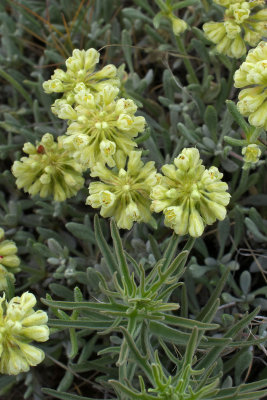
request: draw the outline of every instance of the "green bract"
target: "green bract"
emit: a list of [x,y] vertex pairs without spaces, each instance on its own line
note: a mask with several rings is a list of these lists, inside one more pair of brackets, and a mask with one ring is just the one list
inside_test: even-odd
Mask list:
[[199,157],[199,151],[194,148],[187,148],[174,160],[174,164],[164,165],[162,169],[164,175],[161,180],[160,184],[152,188],[151,194],[152,204],[151,209],[156,212],[164,211],[165,217],[165,224],[175,230],[176,233],[182,235],[189,233],[193,237],[201,236],[204,230],[205,226],[214,223],[216,219],[223,220],[226,215],[226,210],[225,206],[229,203],[230,198],[230,194],[226,192],[228,185],[221,181],[222,175],[215,166],[209,169],[205,169]]
[[20,161],[15,161],[12,168],[12,172],[17,179],[16,182],[17,186],[32,195],[38,194],[42,197],[46,197],[52,195],[56,201],[62,201],[76,194],[79,189],[83,186],[84,180],[82,176],[83,167],[75,161],[72,156],[62,145],[62,137],[58,137],[58,142],[54,142],[53,136],[47,132],[42,138],[41,142],[38,142],[36,146],[30,143],[25,143],[23,150],[30,156],[26,157],[22,157]]
[[91,176],[100,178],[101,182],[92,182],[89,187],[89,195],[85,203],[90,205],[94,208],[101,208],[100,214],[104,217],[109,217],[114,216],[119,228],[131,229],[133,222],[148,222],[152,220],[150,209],[151,202],[149,196],[150,190],[157,182],[157,174],[154,166],[154,162],[151,161],[145,164],[141,160],[141,151],[131,151],[127,162],[125,157],[122,152],[118,157],[116,168],[111,170],[99,163],[92,169]]

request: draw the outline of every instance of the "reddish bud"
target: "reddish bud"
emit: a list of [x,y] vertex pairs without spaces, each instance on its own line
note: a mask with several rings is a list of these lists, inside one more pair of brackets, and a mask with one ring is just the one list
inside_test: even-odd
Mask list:
[[39,145],[37,148],[37,152],[40,154],[44,154],[45,153],[45,149],[43,145]]

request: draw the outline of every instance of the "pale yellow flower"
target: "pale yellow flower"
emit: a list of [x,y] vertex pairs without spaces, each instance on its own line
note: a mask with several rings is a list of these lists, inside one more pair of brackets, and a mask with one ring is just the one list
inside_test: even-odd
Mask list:
[[224,18],[224,22],[208,22],[203,25],[203,29],[208,39],[217,45],[215,48],[218,53],[226,54],[230,57],[239,58],[246,54],[246,43],[253,47],[267,34],[267,9],[261,10],[255,13],[253,13],[255,7],[265,4],[263,1],[222,0],[215,1],[226,8]]
[[47,132],[42,138],[41,142],[38,142],[36,146],[30,143],[24,143],[23,151],[29,155],[28,157],[22,157],[20,161],[15,161],[12,168],[13,175],[17,178],[16,183],[19,189],[22,188],[33,196],[38,194],[42,197],[46,197],[52,195],[56,201],[63,201],[67,198],[74,196],[83,185],[84,181],[82,175],[83,167],[73,159],[72,154],[62,146],[63,136],[58,138],[58,142],[54,142],[53,136]]
[[[119,86],[120,82],[117,76],[117,70],[115,66],[111,64],[106,66],[99,71],[95,71],[96,64],[99,62],[100,55],[98,51],[92,48],[87,50],[79,50],[77,49],[73,50],[72,56],[66,60],[66,65],[67,69],[65,73],[62,69],[56,69],[50,80],[44,82],[43,87],[46,93],[63,93],[63,97],[60,101],[61,106],[67,107],[75,102],[75,95],[81,91],[86,90],[94,93],[97,92],[101,92],[103,88],[107,83],[115,87]],[[53,104],[53,111],[56,115],[61,111],[57,101]]]
[[[132,100],[123,98],[117,99],[118,89],[106,84],[101,93],[94,95],[87,91],[82,91],[74,97],[77,105],[73,110],[76,115],[76,119],[71,121],[66,133],[62,140],[63,146],[71,152],[77,161],[88,168],[95,166],[97,162],[107,163],[111,167],[115,166],[115,155],[118,150],[122,150],[126,155],[137,146],[134,139],[138,134],[144,130],[145,124],[145,119],[141,116],[134,116],[138,108]],[[64,118],[69,118],[68,114]]]
[[104,217],[109,217],[114,216],[119,228],[130,229],[134,222],[148,222],[152,221],[152,216],[150,210],[150,206],[151,202],[149,196],[150,190],[157,182],[157,176],[153,160],[145,164],[141,161],[141,151],[133,151],[129,153],[128,163],[126,157],[122,152],[117,154],[117,162],[115,169],[111,170],[99,162],[92,170],[91,176],[100,178],[101,182],[94,182],[90,183],[89,190],[90,194],[86,200],[86,204],[90,205],[94,208],[101,208],[100,214]]
[[226,215],[226,210],[225,206],[229,203],[230,198],[230,194],[226,192],[228,185],[221,181],[222,175],[215,166],[205,170],[199,155],[199,151],[194,148],[185,148],[178,157],[174,159],[174,164],[166,164],[162,168],[163,175],[159,184],[152,188],[150,196],[152,200],[151,210],[157,213],[163,211],[165,215],[164,225],[172,228],[178,235],[184,235],[188,233],[194,237],[202,236],[205,226],[214,223],[216,219],[223,220]]
[[247,146],[243,148],[242,149],[242,153],[244,156],[244,161],[251,163],[255,163],[258,162],[261,155],[261,151],[257,144],[251,144]]
[[238,88],[244,88],[239,95],[239,101],[237,104],[240,113],[247,117],[250,124],[257,127],[262,127],[267,130],[267,42],[262,42],[254,49],[249,51],[245,61],[236,72],[234,76],[234,85]]
[[36,300],[33,294],[26,292],[20,297],[15,297],[8,303],[3,295],[0,299],[0,371],[2,374],[15,375],[29,370],[30,366],[35,366],[44,360],[45,354],[41,349],[37,348],[29,343],[34,340],[41,342],[47,341],[49,337],[49,330],[46,324],[48,319],[46,313],[40,310],[34,311],[33,307],[35,306]]

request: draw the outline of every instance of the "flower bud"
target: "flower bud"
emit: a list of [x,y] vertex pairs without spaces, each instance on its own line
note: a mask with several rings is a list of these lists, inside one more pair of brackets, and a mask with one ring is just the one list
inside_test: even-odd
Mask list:
[[187,29],[187,23],[181,19],[173,16],[171,18],[173,33],[178,36],[182,33]]
[[43,88],[46,94],[47,93],[51,93],[56,92],[54,93],[59,93],[64,91],[64,88],[62,82],[58,79],[51,79],[53,80],[49,80],[43,83]]
[[35,366],[42,362],[44,360],[45,356],[44,352],[42,350],[35,347],[31,345],[24,343],[21,342],[20,344],[20,348],[27,361],[28,364],[32,366]]
[[53,81],[54,80],[56,79],[62,81],[62,80],[66,80],[67,78],[67,76],[65,72],[61,69],[57,69],[53,71],[55,72],[54,73],[51,77]]
[[137,111],[137,107],[135,103],[130,99],[128,99],[120,98],[116,103],[115,112],[116,114],[120,114],[125,112],[126,110],[128,114],[133,114]]
[[241,37],[239,36],[237,36],[233,41],[231,45],[231,50],[233,57],[237,58],[241,58],[246,52],[246,47],[245,43]]
[[20,263],[20,259],[15,255],[9,255],[11,256],[6,256],[2,258],[4,259],[0,259],[0,263],[1,263],[7,267],[12,268],[17,267]]
[[23,151],[28,154],[35,154],[36,152],[36,148],[33,144],[28,142],[29,143],[25,143],[23,147]]
[[48,319],[47,313],[41,310],[37,310],[37,311],[30,315],[24,318],[22,322],[24,327],[28,327],[34,325],[42,325],[47,323]]
[[84,67],[85,69],[90,71],[94,70],[95,66],[99,61],[100,56],[99,52],[92,48],[86,50],[85,54]]
[[95,79],[99,80],[106,79],[115,78],[117,75],[117,69],[114,64],[109,64],[104,67],[99,71],[94,74]]
[[41,342],[47,341],[49,337],[49,330],[47,326],[45,325],[43,326],[36,326],[22,327],[21,332],[22,335],[32,340],[38,341]]
[[44,185],[49,184],[51,181],[51,176],[49,174],[43,173],[45,174],[42,174],[40,178],[39,177],[41,183]]
[[77,119],[77,114],[75,110],[68,104],[65,104],[61,106],[57,113],[58,117],[62,119],[68,119],[73,120]]
[[204,225],[203,220],[198,212],[194,207],[190,214],[189,219],[189,234],[193,237],[197,237],[201,236],[204,230]]

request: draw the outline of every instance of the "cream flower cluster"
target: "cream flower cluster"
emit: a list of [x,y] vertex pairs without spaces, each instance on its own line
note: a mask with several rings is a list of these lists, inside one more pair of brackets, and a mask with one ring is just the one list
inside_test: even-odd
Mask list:
[[117,98],[119,90],[107,84],[100,93],[93,95],[88,90],[84,90],[75,96],[76,107],[71,109],[71,113],[64,113],[64,109],[61,109],[58,115],[62,118],[71,119],[70,124],[62,141],[64,147],[72,152],[74,158],[88,168],[92,168],[97,162],[107,163],[111,167],[115,166],[115,159],[117,150],[121,150],[127,155],[136,145],[133,139],[135,137],[144,130],[145,120],[143,117],[134,115],[138,108],[131,99]]
[[17,246],[13,241],[9,240],[4,240],[4,230],[0,227],[0,290],[4,290],[7,289],[7,276],[13,283],[15,280],[14,273],[19,271],[18,267],[20,263],[20,259],[17,255]]
[[111,168],[116,168],[119,157],[128,155],[137,145],[134,139],[145,127],[145,119],[140,116],[136,116],[137,106],[131,99],[119,98],[118,80],[116,66],[110,65],[95,73],[95,66],[99,60],[99,54],[95,49],[83,50],[76,49],[70,58],[66,61],[67,71],[56,70],[51,80],[45,82],[43,86],[47,93],[62,92],[64,97],[56,100],[52,106],[52,110],[59,118],[68,120],[68,128],[65,135],[59,137],[57,144],[53,139],[52,135],[46,134],[36,146],[30,143],[26,143],[23,150],[30,155],[14,163],[12,170],[17,180],[17,186],[34,195],[39,194],[42,198],[52,195],[56,201],[62,201],[76,194],[83,184],[82,172],[100,163]]
[[76,194],[79,189],[83,186],[84,182],[82,175],[83,170],[82,166],[75,161],[70,153],[63,148],[62,143],[62,137],[58,137],[58,142],[54,142],[53,136],[47,132],[42,138],[41,142],[38,142],[36,146],[26,142],[22,150],[30,156],[24,157],[19,161],[15,161],[12,168],[12,172],[17,179],[16,182],[18,188],[24,188],[24,190],[32,195],[38,194],[42,197],[46,197],[52,195],[56,201],[62,201]]
[[[117,68],[113,65],[107,65],[99,71],[95,71],[96,64],[99,62],[100,55],[98,51],[93,48],[86,50],[73,50],[72,56],[67,59],[65,63],[66,65],[66,73],[61,69],[56,69],[50,80],[44,82],[43,87],[46,93],[63,93],[63,97],[61,100],[61,104],[68,105],[72,105],[75,101],[75,95],[82,90],[86,89],[91,92],[98,92],[102,91],[103,87],[108,83],[114,86],[118,86],[120,82],[117,76]],[[57,106],[52,108],[53,112],[57,115],[58,110]]]
[[[156,183],[154,162],[148,162],[145,166],[141,159],[141,152],[132,151],[137,145],[134,139],[138,134],[144,131],[145,125],[145,119],[140,116],[136,116],[137,106],[132,100],[119,97],[119,81],[116,75],[116,67],[111,65],[104,67],[101,71],[95,72],[95,66],[99,60],[99,53],[93,49],[82,51],[75,49],[71,58],[66,61],[67,71],[56,70],[51,79],[43,84],[46,93],[59,92],[63,93],[63,97],[56,100],[52,106],[52,110],[59,118],[68,120],[68,128],[65,135],[58,138],[58,145],[53,143],[53,153],[44,143],[45,137],[35,146],[27,143],[23,150],[30,154],[29,158],[24,158],[19,162],[14,163],[13,172],[17,179],[17,185],[32,194],[39,193],[42,197],[53,193],[55,200],[61,201],[74,194],[81,187],[83,182],[78,175],[83,170],[92,168],[91,177],[98,177],[100,181],[91,183],[89,189],[90,195],[86,202],[96,208],[101,207],[101,215],[107,217],[114,216],[119,227],[128,229],[132,227],[134,221],[141,222],[147,222],[152,221],[150,206],[151,202],[149,195],[151,187]],[[76,172],[76,176],[69,169],[70,165]],[[59,187],[59,181],[61,185],[61,191]]]
[[49,330],[46,324],[48,319],[46,313],[40,310],[34,311],[33,307],[36,305],[36,299],[33,294],[26,292],[20,297],[15,297],[8,303],[3,295],[0,299],[0,373],[4,374],[15,375],[29,370],[30,366],[35,366],[43,361],[45,356],[43,351],[30,344],[33,341],[44,342],[48,340],[49,336]]
[[193,237],[201,236],[206,225],[213,224],[216,219],[223,220],[226,215],[226,207],[230,200],[230,194],[226,192],[228,185],[221,181],[223,174],[219,172],[216,167],[205,169],[199,156],[199,151],[194,148],[185,148],[178,157],[174,159],[174,164],[167,164],[162,167],[163,176],[160,183],[153,188],[151,192],[152,205],[151,209],[157,213],[163,211],[165,215],[165,225],[171,227],[178,235],[184,235],[188,233]]
[[118,227],[130,230],[134,222],[150,222],[152,218],[150,207],[151,202],[149,197],[151,188],[157,184],[157,175],[153,160],[145,164],[141,160],[141,151],[130,151],[127,163],[126,157],[121,154],[114,170],[110,170],[99,162],[92,170],[91,176],[100,178],[102,182],[91,182],[89,189],[89,195],[85,203],[95,208],[101,207],[100,215],[104,217],[109,217],[114,216],[117,223]]
[[50,81],[44,83],[45,92],[64,92],[63,98],[56,100],[52,107],[53,112],[60,118],[68,120],[68,127],[65,135],[58,138],[58,143],[54,142],[52,135],[46,134],[36,146],[26,142],[23,150],[30,155],[14,163],[13,170],[18,186],[33,195],[39,193],[42,198],[52,194],[55,200],[62,201],[75,194],[83,185],[82,171],[91,168],[91,177],[100,179],[90,183],[86,203],[94,208],[100,208],[100,214],[104,217],[114,217],[119,228],[131,229],[134,222],[146,222],[155,223],[150,211],[164,212],[166,225],[174,229],[177,234],[188,234],[200,237],[206,224],[211,224],[217,219],[223,220],[230,196],[226,191],[227,185],[221,181],[222,174],[215,167],[205,170],[197,149],[186,149],[175,160],[175,165],[165,165],[162,169],[165,176],[157,174],[153,160],[144,164],[141,158],[142,151],[133,150],[137,145],[134,139],[145,129],[145,118],[135,115],[138,106],[130,99],[120,98],[114,67],[108,66],[112,73],[105,76],[106,68],[98,72],[93,71],[99,59],[99,53],[92,49],[86,51],[74,50],[72,57],[66,61],[67,72],[56,70]]
[[234,76],[234,85],[238,88],[244,88],[239,95],[239,101],[237,104],[240,113],[247,117],[250,124],[256,127],[262,127],[267,130],[267,42],[261,42],[256,48],[249,51],[245,61],[236,72]]
[[239,58],[246,54],[246,43],[251,46],[256,46],[259,41],[267,34],[267,9],[262,9],[253,14],[253,12],[256,7],[264,5],[264,1],[262,0],[245,1],[241,0],[213,0],[217,3],[226,8],[224,16],[224,22],[209,22],[203,25],[203,29],[208,39],[216,44],[216,50],[220,53],[228,55],[230,57]]

